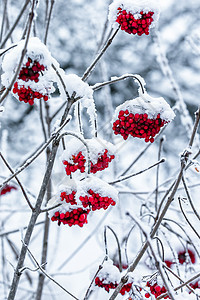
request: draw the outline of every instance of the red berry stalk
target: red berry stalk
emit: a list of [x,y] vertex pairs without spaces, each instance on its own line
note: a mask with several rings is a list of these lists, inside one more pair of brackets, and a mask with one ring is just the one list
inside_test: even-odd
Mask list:
[[121,29],[130,34],[136,34],[140,36],[143,34],[149,35],[149,27],[153,21],[153,18],[154,12],[150,11],[147,13],[142,12],[144,11],[140,11],[139,15],[140,17],[139,18],[135,18],[133,14],[125,10],[121,10],[123,9],[119,7],[118,10],[118,16],[116,20],[116,22],[120,24],[121,25]]
[[[105,289],[108,293],[110,289],[115,289],[117,287],[118,283],[116,282],[112,283],[114,282],[104,283],[104,279],[101,280],[99,277],[96,277],[95,280],[95,285]],[[120,291],[121,294],[124,295],[125,295],[126,292],[130,292],[132,285],[132,283],[127,283],[129,284],[124,285]]]
[[188,251],[188,254],[191,260],[191,261],[193,265],[196,261],[195,253],[191,250],[189,248],[186,252],[185,250],[183,251],[179,251],[178,254],[178,259],[181,265],[182,264],[185,262],[186,262],[187,253]]

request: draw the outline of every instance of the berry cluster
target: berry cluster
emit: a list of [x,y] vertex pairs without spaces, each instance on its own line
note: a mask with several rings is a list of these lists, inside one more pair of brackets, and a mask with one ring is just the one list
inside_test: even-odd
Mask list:
[[[194,289],[198,289],[196,288],[200,289],[200,282],[198,280],[194,283],[190,283],[190,286]],[[191,294],[191,291],[190,292]]]
[[72,205],[78,204],[77,203],[75,199],[75,196],[76,192],[74,191],[73,190],[71,194],[67,194],[66,192],[61,192],[60,196],[61,200],[62,201],[66,201],[66,203],[70,203]]
[[95,173],[94,174],[98,171],[101,171],[107,168],[108,168],[109,161],[110,163],[115,157],[114,155],[110,155],[109,157],[108,152],[108,151],[109,150],[105,149],[104,153],[98,157],[97,163],[95,164],[94,165],[91,161],[91,173]]
[[66,174],[69,175],[79,169],[81,173],[84,173],[85,169],[85,164],[86,160],[84,156],[81,151],[76,155],[74,155],[73,154],[72,159],[74,163],[72,164],[65,160],[64,159],[63,163],[65,166]]
[[11,191],[12,190],[16,190],[18,189],[14,186],[9,185],[5,185],[5,187],[1,189],[0,194],[1,195],[3,195]]
[[80,199],[82,203],[84,208],[89,207],[87,206],[91,207],[92,211],[98,210],[102,208],[105,210],[107,209],[109,205],[110,205],[114,206],[116,203],[112,198],[108,197],[103,197],[97,193],[96,193],[90,189],[88,192],[91,196],[86,196],[84,197],[80,196]]
[[27,81],[31,80],[37,82],[39,81],[40,72],[42,75],[42,71],[46,70],[45,69],[44,65],[42,65],[38,62],[35,59],[34,63],[30,57],[29,57],[25,67],[22,67],[21,72],[20,70],[19,76],[18,78],[22,80],[27,82]]
[[97,276],[95,279],[95,285],[100,286],[98,287],[104,288],[108,293],[110,289],[114,289],[116,288],[118,284],[116,282],[114,283],[112,282],[108,283],[104,283],[104,279],[100,280],[99,276],[98,278]]
[[160,118],[160,114],[157,114],[157,115],[156,119],[150,119],[146,113],[142,114],[138,114],[138,113],[135,114],[131,113],[130,114],[128,110],[123,111],[122,109],[119,113],[118,118],[113,124],[114,135],[115,134],[121,134],[125,140],[127,139],[129,135],[139,138],[144,138],[146,143],[150,141],[153,144],[155,135],[159,133],[160,129],[168,122]]
[[[164,286],[162,287],[160,286],[156,283],[155,282],[152,286],[149,282],[147,282],[147,286],[150,288],[151,294],[153,294],[155,297],[156,298],[162,294],[166,293],[167,291],[165,287]],[[146,293],[145,296],[146,298],[150,298],[151,297],[150,293]],[[171,299],[169,298],[171,297],[168,296],[164,297],[164,299]]]
[[[23,102],[28,103],[33,106],[35,98],[36,99],[44,99],[44,101],[48,101],[48,93],[44,94],[41,93],[36,90],[35,89],[34,91],[30,84],[30,86],[26,84],[23,85],[20,81],[16,81],[13,88],[13,93],[18,95],[19,101],[25,101]],[[35,60],[34,61],[29,57],[28,56],[28,60],[25,65],[25,66],[21,68],[18,78],[18,80],[21,80],[25,82],[33,81],[38,84],[40,75],[43,75],[42,71],[45,71],[45,67]]]
[[129,284],[125,284],[120,291],[121,294],[124,295],[125,295],[125,292],[130,292],[132,285],[132,283],[127,283]]
[[58,221],[58,223],[59,227],[62,222],[64,225],[67,224],[71,227],[73,225],[77,225],[81,227],[83,227],[83,225],[87,223],[87,216],[89,212],[89,208],[88,210],[83,210],[82,208],[79,208],[75,209],[71,210],[73,211],[68,211],[65,213],[61,213],[58,211],[57,210],[51,218],[52,221]]
[[[96,277],[95,280],[95,285],[105,289],[108,293],[110,289],[114,289],[116,288],[118,284],[117,282],[113,283],[113,282],[108,283],[104,283],[104,279],[101,280],[99,277]],[[133,283],[129,283],[125,285],[124,285],[120,291],[120,292],[123,296],[125,293],[125,292],[129,292],[131,290],[132,284]]]
[[34,99],[39,99],[43,98],[45,102],[46,101],[48,100],[48,95],[44,95],[36,91],[33,91],[30,87],[26,88],[23,86],[18,86],[18,84],[19,83],[15,82],[13,90],[13,93],[18,95],[19,99],[19,101],[24,101],[26,103],[30,103],[28,104],[33,105],[34,103]]
[[[79,169],[81,173],[84,173],[85,171],[85,164],[86,160],[83,154],[82,155],[82,151],[81,151],[76,155],[74,155],[72,156],[73,164],[68,162],[69,161],[64,160],[63,163],[65,166],[66,174],[69,175]],[[90,172],[95,174],[97,171],[101,171],[108,167],[109,162],[110,162],[116,157],[113,155],[109,155],[107,149],[105,149],[104,153],[98,157],[98,159],[96,163],[94,164],[91,162]]]
[[121,25],[121,29],[130,34],[137,34],[140,36],[143,34],[149,35],[149,27],[153,21],[152,15],[153,17],[154,12],[149,11],[148,13],[144,13],[142,10],[139,14],[139,18],[138,18],[129,12],[129,13],[125,10],[121,10],[123,9],[119,7],[118,10],[118,16],[116,20],[116,22],[120,24]]
[[195,255],[195,254],[192,250],[188,249],[187,251],[183,250],[185,251],[180,251],[178,254],[178,259],[181,265],[182,264],[185,262],[186,262],[187,252],[191,260],[192,264],[194,264],[196,260]]

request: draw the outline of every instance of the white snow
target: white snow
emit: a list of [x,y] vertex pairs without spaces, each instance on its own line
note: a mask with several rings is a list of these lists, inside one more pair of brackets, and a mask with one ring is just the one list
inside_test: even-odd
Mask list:
[[155,27],[157,22],[159,18],[159,5],[158,1],[154,0],[115,0],[110,4],[109,9],[109,17],[108,15],[109,20],[113,26],[113,27],[117,27],[119,25],[116,21],[118,14],[118,9],[119,7],[127,11],[127,12],[132,14],[137,19],[141,17],[140,12],[143,11],[144,13],[148,13],[150,11],[154,12],[153,18],[153,22],[151,23],[150,28],[151,28]]
[[[93,138],[91,139],[86,139],[84,140],[88,146],[90,157],[90,159],[93,164],[97,163],[98,157],[104,153],[105,149],[109,150],[108,151],[107,155],[115,155],[116,150],[114,145],[107,141],[99,138]],[[68,144],[68,145],[67,149],[63,151],[61,158],[62,161],[66,160],[70,163],[73,163],[72,155],[76,155],[81,151],[83,152],[82,153],[85,157],[87,160],[87,151],[85,145],[79,140],[75,138],[73,138]]]
[[[25,66],[30,57],[32,61],[36,61],[43,65],[44,65],[45,69],[42,76],[39,76],[39,82],[36,83],[35,81],[29,80],[27,82],[17,78],[18,85],[19,87],[23,86],[26,88],[30,87],[34,91],[39,92],[43,94],[49,94],[54,92],[53,82],[55,81],[55,73],[51,66],[53,59],[50,53],[47,48],[38,38],[34,37],[29,40],[27,47],[27,50],[21,67]],[[2,68],[4,72],[1,77],[2,83],[5,87],[9,86],[14,76],[18,66],[22,51],[23,50],[25,41],[23,40],[18,43],[18,45],[10,50],[4,57],[2,65]],[[12,94],[17,98],[18,98],[17,94]]]
[[115,113],[113,119],[113,123],[118,117],[118,115],[121,110],[126,110],[126,109],[131,113],[136,114],[136,113],[140,114],[144,114],[144,113],[148,114],[148,117],[152,119],[156,119],[157,115],[160,114],[161,119],[169,122],[173,120],[175,116],[174,112],[173,111],[163,97],[155,98],[152,97],[145,92],[144,94],[140,94],[140,96],[132,100],[128,100],[123,103],[123,104],[118,106],[115,111]]
[[104,284],[108,284],[112,282],[113,283],[119,283],[120,279],[120,273],[119,269],[115,266],[113,264],[112,260],[108,259],[108,260],[104,262],[103,267],[100,271],[97,276],[100,278],[101,281],[102,279]]

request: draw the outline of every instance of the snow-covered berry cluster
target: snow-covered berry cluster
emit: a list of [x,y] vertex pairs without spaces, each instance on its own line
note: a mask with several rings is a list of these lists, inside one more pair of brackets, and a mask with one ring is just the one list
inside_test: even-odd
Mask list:
[[180,264],[187,263],[187,257],[188,255],[190,259],[192,264],[194,264],[196,261],[195,253],[191,250],[189,248],[186,252],[186,250],[180,251],[178,253],[178,259]]
[[[142,10],[137,16],[134,17],[134,15],[119,7],[118,10],[118,16],[116,20],[116,22],[120,24],[121,25],[121,29],[130,34],[137,34],[140,36],[143,34],[149,35],[149,27],[153,21],[153,16],[154,12],[149,11],[148,13],[144,13]],[[137,17],[140,16],[140,18]]]
[[[196,257],[194,251],[190,249],[187,249],[187,252],[186,250],[182,250],[178,251],[177,256],[178,254],[178,261],[182,266],[185,262],[187,264],[191,262],[193,264],[195,264],[196,260]],[[168,259],[166,260],[165,261],[166,265],[170,268],[173,266],[174,262],[172,260]]]
[[73,225],[77,225],[81,227],[87,223],[87,217],[91,210],[93,211],[101,208],[106,209],[111,205],[115,205],[118,197],[118,192],[111,186],[107,183],[100,179],[93,177],[89,177],[82,181],[76,181],[72,179],[67,179],[66,183],[59,187],[59,191],[48,203],[48,208],[56,206],[49,211],[49,216],[52,221],[57,221],[59,226],[62,222],[62,224],[71,226]]
[[[110,290],[111,289],[115,289],[118,285],[120,281],[120,274],[119,269],[115,266],[114,266],[112,261],[110,259],[103,264],[103,268],[101,270],[98,274],[98,275],[95,279],[95,285],[105,289],[108,293]],[[129,279],[128,283],[125,284],[120,291],[121,295],[125,295],[126,292],[130,292],[133,283],[132,279]]]
[[7,185],[4,186],[0,191],[0,195],[4,195],[12,191],[13,190],[17,190],[17,188],[15,186],[7,184]]
[[113,126],[114,134],[116,135],[120,134],[125,140],[130,136],[139,138],[143,138],[147,142],[154,142],[154,138],[159,132],[162,127],[173,119],[175,115],[167,102],[162,98],[154,98],[150,97],[147,93],[143,93],[138,98],[131,100],[127,101],[123,104],[117,107],[115,113],[113,120]]
[[33,91],[28,85],[27,89],[24,85],[18,85],[18,82],[15,82],[14,84],[13,93],[17,95],[19,100],[20,101],[24,101],[22,102],[28,103],[33,106],[35,98],[36,99],[44,99],[44,101],[47,101],[48,99],[48,95],[44,95],[38,92],[39,91]]
[[149,29],[155,27],[159,17],[159,12],[158,3],[153,0],[142,0],[144,1],[137,0],[131,1],[133,0],[116,0],[112,2],[109,8],[109,19],[115,28],[118,23],[121,29],[130,34],[136,34],[140,37],[142,34],[149,35]]
[[[155,298],[156,298],[161,295],[167,292],[166,288],[163,285],[162,287],[156,283],[152,284],[149,282],[147,282],[147,285],[150,289],[150,293],[147,292],[145,295],[145,298],[150,298],[151,296],[151,294],[155,296]],[[169,296],[165,296],[164,299],[170,299],[170,297]]]
[[103,197],[97,193],[96,193],[90,189],[88,192],[88,194],[91,196],[87,196],[87,195],[84,197],[81,196],[80,199],[82,203],[84,208],[90,206],[93,211],[98,210],[102,208],[105,210],[110,206],[108,205],[110,205],[114,206],[116,203],[112,198],[105,196],[107,197]]
[[[85,142],[87,143],[89,151],[91,163],[90,164],[90,173],[94,174],[99,171],[101,171],[108,168],[110,162],[115,158],[114,151],[114,146],[110,143],[101,139],[94,138],[92,139],[86,139]],[[83,144],[79,141],[74,139],[69,144],[68,150],[63,151],[62,157],[62,161],[65,167],[66,175],[70,175],[78,170],[83,174],[86,170],[86,166],[87,150]]]
[[[34,37],[35,38],[30,38],[27,48],[26,54],[22,63],[20,71],[12,91],[14,96],[20,101],[33,105],[36,99],[42,99],[46,102],[49,98],[49,96],[54,90],[53,83],[55,75],[51,66],[52,60],[53,60],[49,52],[46,47],[38,38]],[[12,79],[16,72],[19,63],[19,59],[24,46],[24,41],[22,41],[8,53],[5,55],[2,66],[4,73],[2,76],[2,82],[6,88],[10,85]]]

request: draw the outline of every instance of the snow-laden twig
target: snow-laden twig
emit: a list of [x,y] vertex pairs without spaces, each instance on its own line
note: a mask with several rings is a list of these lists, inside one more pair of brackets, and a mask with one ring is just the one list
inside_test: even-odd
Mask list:
[[110,79],[112,80],[101,83],[97,83],[93,86],[92,87],[92,88],[94,91],[99,89],[107,85],[108,85],[124,80],[129,78],[133,78],[139,85],[139,87],[144,95],[145,91],[145,89],[144,87],[145,83],[143,78],[139,75],[135,74],[125,74],[119,77],[114,77]]
[[187,185],[185,181],[184,176],[182,178],[183,185],[188,199],[192,209],[194,213],[199,220],[200,222],[200,216],[197,211],[194,205],[189,192]]
[[46,26],[45,30],[44,43],[45,44],[47,43],[47,39],[49,28],[51,18],[54,4],[55,0],[51,0],[50,10],[49,11],[48,18],[46,20]]

